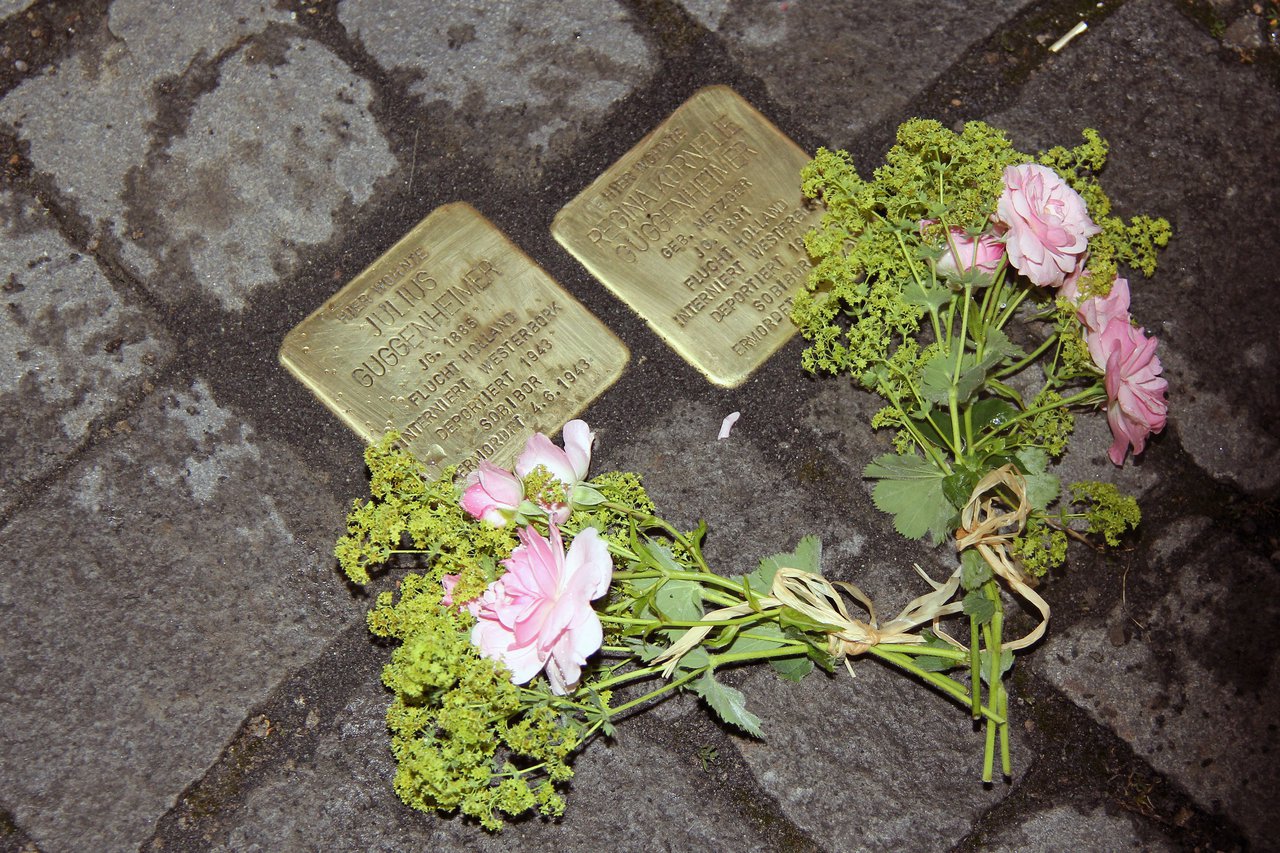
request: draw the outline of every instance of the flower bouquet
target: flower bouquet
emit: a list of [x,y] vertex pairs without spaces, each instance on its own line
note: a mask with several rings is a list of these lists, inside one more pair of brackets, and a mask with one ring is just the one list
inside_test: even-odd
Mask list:
[[[821,151],[803,175],[805,192],[826,204],[827,214],[806,240],[816,266],[794,315],[811,344],[804,355],[805,368],[850,375],[888,402],[871,425],[894,430],[895,449],[866,465],[875,501],[905,537],[955,543],[959,565],[941,582],[918,569],[920,595],[886,623],[857,585],[823,577],[820,540],[810,535],[749,571],[713,572],[702,551],[706,526],[683,531],[660,516],[635,472],[589,473],[594,435],[582,420],[564,426],[562,448],[536,433],[509,472],[484,460],[460,482],[453,468],[433,479],[388,436],[367,451],[372,500],[355,503],[336,550],[353,583],[407,559],[414,569],[378,597],[367,621],[372,634],[397,642],[382,677],[394,697],[387,713],[399,797],[421,810],[461,811],[492,830],[528,810],[559,816],[573,757],[596,737],[613,737],[615,723],[677,691],[694,692],[725,723],[758,738],[764,726],[722,674],[735,667],[764,664],[791,681],[871,656],[946,695],[986,728],[982,778],[990,782],[998,743],[1004,775],[1010,772],[1008,697],[1003,685],[1015,652],[1042,636],[1050,611],[1034,581],[1065,559],[1067,536],[1101,535],[1111,545],[1139,520],[1136,503],[1105,483],[1074,484],[1064,497],[1050,466],[1065,451],[1074,410],[1105,406],[1116,440],[1109,453],[1117,465],[1164,424],[1164,384],[1151,340],[1129,320],[1127,281],[1116,276],[1119,262],[1150,273],[1169,226],[1161,220],[1114,218],[1096,180],[1106,146],[1091,132],[1078,150],[1053,149],[1034,162],[988,126],[973,122],[958,135],[918,119],[904,125],[884,167],[864,182],[844,154]],[[1040,622],[1021,639],[1004,638],[1006,592],[1031,604]]]
[[[973,716],[979,719],[979,683],[986,682],[988,706],[1001,718],[1008,715],[1002,679],[1014,661],[1011,652],[1030,646],[1044,634],[1051,607],[1034,589],[1035,580],[1065,561],[1068,536],[1100,535],[1111,546],[1141,519],[1136,502],[1105,482],[1073,483],[1065,496],[1051,467],[1066,450],[1076,412],[1104,407],[1114,440],[1107,454],[1118,467],[1166,425],[1166,385],[1152,339],[1131,319],[1129,282],[1118,274],[1119,264],[1153,274],[1156,251],[1171,238],[1168,221],[1139,216],[1126,222],[1115,215],[1097,178],[1108,150],[1094,130],[1077,149],[1054,148],[1034,159],[1013,149],[1002,132],[981,122],[969,122],[958,135],[934,121],[915,119],[902,124],[884,165],[867,181],[858,176],[847,154],[821,149],[802,175],[805,194],[825,204],[823,220],[805,239],[815,267],[792,315],[810,344],[802,356],[806,370],[848,375],[886,401],[870,425],[894,431],[894,452],[877,457],[864,467],[876,507],[892,515],[897,532],[910,539],[952,542],[959,553],[958,577],[969,631],[966,645],[937,628],[932,638],[967,652]],[[1001,590],[1006,589],[1037,610],[1040,622],[1022,638],[1006,641]],[[1004,775],[1009,775],[1008,720],[988,716],[982,780],[990,782],[997,739]]]

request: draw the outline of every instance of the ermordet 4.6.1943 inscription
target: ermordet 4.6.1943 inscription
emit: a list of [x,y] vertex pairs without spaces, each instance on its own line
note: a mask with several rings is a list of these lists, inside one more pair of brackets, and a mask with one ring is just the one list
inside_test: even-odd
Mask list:
[[394,428],[414,455],[433,467],[458,463],[465,472],[484,459],[510,464],[533,431],[553,433],[620,377],[629,355],[621,341],[468,204],[454,203],[436,209],[390,250],[288,334],[279,354],[281,362],[357,433],[372,442]]
[[800,188],[800,170],[811,158],[731,89],[716,85],[699,91],[560,211],[553,224],[553,235],[614,293],[635,309],[662,338],[713,382],[731,388],[741,383],[795,333],[789,315],[792,298],[811,269],[802,237],[821,215],[805,203]]

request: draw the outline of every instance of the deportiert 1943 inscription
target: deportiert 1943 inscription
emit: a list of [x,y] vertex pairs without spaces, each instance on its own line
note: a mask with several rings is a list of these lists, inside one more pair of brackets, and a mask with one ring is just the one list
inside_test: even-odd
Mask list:
[[737,387],[796,331],[789,317],[792,299],[811,269],[802,237],[821,215],[805,203],[800,188],[800,170],[811,158],[731,89],[715,85],[699,91],[558,213],[552,226],[554,237],[601,281],[642,316],[678,352],[718,386]]
[[462,471],[472,470],[482,458],[510,465],[533,432],[553,433],[619,378],[630,355],[622,342],[471,206],[456,202],[436,209],[399,242],[285,337],[279,360],[359,435],[372,442],[394,427],[411,453],[433,467],[459,463]]

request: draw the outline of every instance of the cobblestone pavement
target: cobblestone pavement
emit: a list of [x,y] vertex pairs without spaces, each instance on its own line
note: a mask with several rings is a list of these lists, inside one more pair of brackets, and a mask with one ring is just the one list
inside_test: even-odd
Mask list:
[[[1280,231],[1280,106],[1274,0],[945,0],[848,3],[841,0],[573,0],[533,2],[10,0],[0,3],[0,323],[3,466],[0,470],[0,850],[225,850],[1182,850],[1276,849],[1280,676],[1268,642],[1280,627],[1280,333]],[[640,470],[659,504],[687,523],[705,513],[716,559],[747,564],[814,531],[839,564],[829,570],[879,593],[911,562],[939,566],[939,555],[904,543],[872,505],[858,472],[883,441],[865,427],[872,403],[844,383],[803,376],[795,340],[736,391],[710,386],[552,240],[548,227],[559,208],[695,91],[714,82],[732,86],[805,148],[847,147],[862,170],[874,168],[899,122],[913,115],[998,123],[1024,151],[1076,141],[1082,127],[1097,127],[1112,144],[1107,183],[1120,210],[1168,216],[1177,232],[1154,280],[1134,289],[1135,313],[1159,336],[1171,390],[1171,424],[1135,465],[1113,472],[1101,418],[1077,432],[1069,474],[1117,477],[1144,500],[1143,533],[1109,559],[1079,548],[1051,587],[1055,624],[1014,680],[1016,777],[986,789],[976,780],[976,737],[944,699],[867,663],[856,677],[788,684],[751,673],[741,679],[770,737],[752,742],[715,725],[693,699],[670,702],[582,754],[565,819],[519,821],[495,839],[467,822],[409,811],[392,794],[378,671],[387,654],[362,627],[369,600],[341,582],[330,552],[349,502],[367,489],[360,441],[276,363],[282,336],[440,203],[470,202],[620,336],[633,353],[624,377],[585,413],[598,434],[597,465]],[[1046,47],[1082,18],[1090,28],[1057,54]],[[722,416],[743,411],[730,441],[714,440]]]

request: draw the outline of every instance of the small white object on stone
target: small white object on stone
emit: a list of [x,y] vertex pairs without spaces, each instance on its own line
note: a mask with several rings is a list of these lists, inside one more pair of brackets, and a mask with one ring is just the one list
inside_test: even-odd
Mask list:
[[740,412],[735,411],[725,417],[722,423],[718,436],[718,440],[727,439],[733,426],[740,417]]

